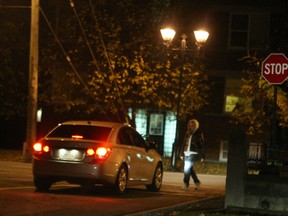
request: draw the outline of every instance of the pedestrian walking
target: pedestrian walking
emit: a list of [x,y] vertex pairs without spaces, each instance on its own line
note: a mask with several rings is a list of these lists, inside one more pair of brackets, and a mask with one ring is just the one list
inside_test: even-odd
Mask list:
[[195,189],[198,189],[201,183],[196,174],[193,168],[193,166],[197,159],[200,159],[202,163],[204,159],[204,140],[203,133],[200,131],[199,126],[199,122],[195,119],[193,119],[188,122],[187,129],[181,151],[180,159],[184,160],[184,176],[183,183],[184,181],[183,189],[188,189],[190,181],[190,176],[191,176],[193,180],[195,185]]

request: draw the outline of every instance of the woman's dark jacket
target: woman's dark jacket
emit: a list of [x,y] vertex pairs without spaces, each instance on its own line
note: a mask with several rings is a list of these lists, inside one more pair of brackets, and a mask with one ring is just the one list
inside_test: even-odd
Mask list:
[[[199,157],[204,159],[204,139],[203,134],[198,128],[192,135],[191,143],[190,147],[190,151],[192,151],[197,152]],[[191,134],[190,133],[186,133],[185,137],[181,150],[181,156],[185,155],[184,154],[184,151],[186,151],[189,143],[189,138]]]

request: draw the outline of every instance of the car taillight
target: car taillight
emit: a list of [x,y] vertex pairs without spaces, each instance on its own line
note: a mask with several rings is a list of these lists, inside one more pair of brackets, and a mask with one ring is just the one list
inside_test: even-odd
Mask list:
[[110,148],[100,147],[96,149],[96,157],[100,157],[98,158],[102,159],[109,156],[111,152],[111,149]]
[[108,158],[108,157],[111,153],[111,148],[103,147],[98,147],[97,149],[89,148],[86,152],[87,156],[94,156],[95,159],[100,160],[104,160]]
[[95,150],[90,148],[88,150],[87,148],[86,154],[89,156],[93,156],[95,154]]
[[49,146],[45,145],[44,145],[41,143],[36,143],[33,145],[34,153],[39,154],[41,154],[45,152],[46,153],[50,151],[50,150]]

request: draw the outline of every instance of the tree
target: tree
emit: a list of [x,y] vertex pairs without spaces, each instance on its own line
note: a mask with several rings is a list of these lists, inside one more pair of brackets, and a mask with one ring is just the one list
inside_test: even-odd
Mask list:
[[[171,110],[176,111],[179,83],[180,70],[183,71],[183,90],[180,116],[183,118],[195,110],[199,109],[205,104],[208,88],[206,78],[203,74],[203,65],[196,64],[188,59],[189,55],[184,58],[178,53],[170,53],[169,58],[165,58],[166,52],[162,47],[159,30],[163,18],[155,13],[167,5],[167,1],[136,1],[131,0],[121,1],[100,1],[87,1],[75,2],[73,10],[74,15],[58,19],[63,22],[57,33],[58,38],[65,38],[63,45],[67,51],[64,56],[70,58],[77,71],[69,69],[63,62],[54,63],[55,59],[64,58],[62,53],[55,54],[55,43],[46,49],[45,56],[53,56],[49,59],[44,57],[47,66],[46,71],[50,71],[51,76],[58,77],[60,73],[65,74],[66,84],[62,82],[51,84],[64,88],[66,91],[58,91],[58,98],[53,95],[53,101],[62,101],[66,108],[84,110],[88,113],[99,112],[117,114],[119,121],[124,121],[123,116],[127,116],[128,107],[137,108],[148,107],[155,110]],[[67,83],[70,80],[74,87],[67,88]]]
[[[253,135],[262,134],[266,131],[270,129],[272,125],[273,113],[273,108],[274,86],[267,83],[267,81],[262,78],[261,73],[261,60],[255,57],[250,57],[245,60],[246,66],[244,70],[244,78],[242,79],[243,83],[240,93],[242,98],[241,102],[233,112],[232,114],[234,118],[236,124],[242,123],[247,125],[248,130],[248,134]],[[288,127],[288,96],[287,91],[285,91],[283,86],[283,91],[277,86],[275,87],[279,88],[278,94],[277,105],[277,121],[279,122],[279,126],[284,127]]]
[[25,117],[26,113],[26,107],[27,83],[28,79],[27,76],[28,72],[29,54],[29,14],[30,10],[15,8],[0,8],[0,57],[1,61],[0,68],[0,101],[1,105],[0,110],[0,117],[3,119],[11,119],[21,117]]

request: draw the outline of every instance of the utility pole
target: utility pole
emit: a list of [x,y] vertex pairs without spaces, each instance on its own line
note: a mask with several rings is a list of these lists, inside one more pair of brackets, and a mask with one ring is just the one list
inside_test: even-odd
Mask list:
[[37,116],[37,109],[38,87],[38,53],[39,31],[39,0],[31,0],[31,19],[30,42],[30,47],[29,66],[29,70],[28,93],[28,100],[27,121],[26,142],[23,147],[23,152],[24,162],[31,162],[32,158],[32,144],[36,141],[37,123],[36,114]]

